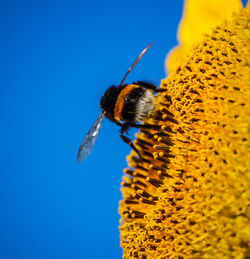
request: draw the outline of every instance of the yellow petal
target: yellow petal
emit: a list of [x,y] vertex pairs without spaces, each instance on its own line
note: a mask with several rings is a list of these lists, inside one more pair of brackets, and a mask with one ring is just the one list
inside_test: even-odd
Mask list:
[[200,41],[205,33],[210,33],[212,28],[220,24],[225,20],[229,20],[231,17],[233,12],[237,12],[243,8],[242,4],[240,0],[186,0],[184,8],[183,17],[180,23],[178,31],[178,36],[179,46],[174,48],[169,54],[166,60],[166,67],[169,72],[174,71],[190,50],[191,46]]

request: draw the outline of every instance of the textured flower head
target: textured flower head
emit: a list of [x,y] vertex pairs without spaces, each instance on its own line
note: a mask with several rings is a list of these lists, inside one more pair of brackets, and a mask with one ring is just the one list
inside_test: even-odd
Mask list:
[[[125,174],[122,184],[123,199],[120,203],[121,225],[121,245],[124,250],[124,258],[248,258],[250,254],[250,185],[250,56],[250,8],[243,9],[238,1],[231,1],[232,5],[225,4],[225,8],[212,8],[220,13],[225,12],[226,16],[214,14],[217,20],[210,26],[205,22],[204,29],[214,27],[205,37],[202,25],[198,22],[194,34],[198,40],[192,39],[187,31],[188,25],[195,26],[195,22],[190,20],[189,12],[198,10],[191,5],[200,2],[193,0],[186,3],[187,16],[184,16],[179,33],[180,44],[166,61],[170,75],[160,83],[165,91],[157,95],[157,103],[153,117],[144,122],[146,124],[161,125],[161,130],[144,129],[138,134],[134,143],[143,155],[140,159],[133,150],[128,158],[129,168],[124,170]],[[232,15],[232,10],[237,11]],[[201,13],[198,17],[204,17]]]

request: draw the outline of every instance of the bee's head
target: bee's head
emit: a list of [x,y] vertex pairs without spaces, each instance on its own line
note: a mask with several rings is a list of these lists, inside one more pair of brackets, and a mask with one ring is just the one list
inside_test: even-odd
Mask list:
[[101,109],[107,114],[104,116],[114,118],[114,110],[115,106],[120,90],[120,89],[115,86],[110,86],[105,92],[101,99],[100,105]]

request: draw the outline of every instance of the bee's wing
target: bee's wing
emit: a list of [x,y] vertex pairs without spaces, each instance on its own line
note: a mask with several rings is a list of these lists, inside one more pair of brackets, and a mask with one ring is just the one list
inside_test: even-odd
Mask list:
[[87,157],[90,153],[92,149],[95,144],[99,133],[103,118],[104,118],[104,113],[102,112],[94,124],[85,137],[80,146],[77,157],[79,163],[86,159]]
[[129,73],[130,73],[137,64],[145,54],[151,47],[153,44],[153,42],[150,44],[144,49],[143,50],[136,59],[130,67],[125,75],[122,80],[119,86],[121,86],[124,82]]

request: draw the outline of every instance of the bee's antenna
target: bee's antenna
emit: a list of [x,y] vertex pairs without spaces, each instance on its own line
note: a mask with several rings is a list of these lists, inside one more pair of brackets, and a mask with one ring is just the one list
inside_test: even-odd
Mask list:
[[143,50],[134,62],[130,67],[125,75],[122,80],[119,86],[121,86],[124,82],[126,78],[128,75],[137,64],[144,55],[154,43],[153,42],[150,44],[144,49]]

